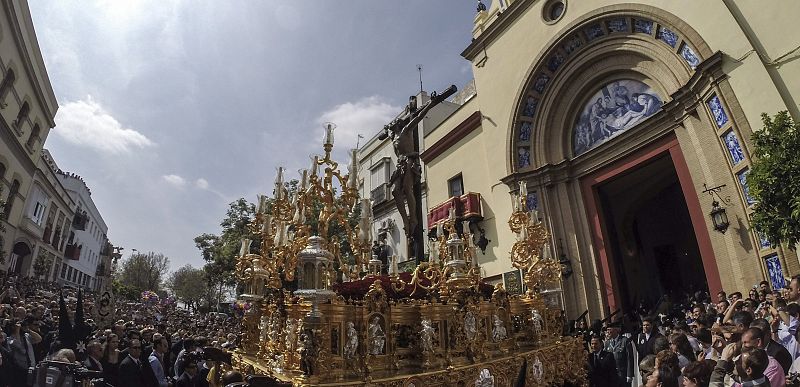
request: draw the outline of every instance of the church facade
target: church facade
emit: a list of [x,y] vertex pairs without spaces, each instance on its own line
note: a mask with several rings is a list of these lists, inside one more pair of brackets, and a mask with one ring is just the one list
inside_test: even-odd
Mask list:
[[[497,0],[476,15],[473,39],[461,54],[472,63],[476,94],[422,139],[429,208],[451,200],[447,182],[458,175],[465,191],[480,193],[482,217],[473,226],[484,233],[487,245],[478,258],[487,279],[518,287],[519,273],[512,268],[508,256],[515,238],[506,225],[521,181],[528,182],[527,209],[536,210],[553,235],[546,255],[562,261],[564,301],[570,319],[588,309],[591,318],[599,318],[613,311],[658,302],[661,297],[694,291],[745,291],[763,279],[782,287],[784,279],[800,272],[797,256],[785,246],[772,246],[750,227],[753,200],[744,183],[752,161],[752,133],[761,129],[761,115],[787,110],[796,121],[800,116],[800,59],[800,32],[790,27],[800,11],[800,3],[782,0],[766,4],[744,1],[697,2],[689,0],[651,1]],[[726,228],[711,218],[722,210],[728,219]]]

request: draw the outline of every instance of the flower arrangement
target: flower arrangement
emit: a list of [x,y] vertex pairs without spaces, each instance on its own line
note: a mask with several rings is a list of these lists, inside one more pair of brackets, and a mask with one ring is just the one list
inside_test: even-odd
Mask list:
[[237,300],[231,306],[235,315],[241,318],[252,306],[252,305],[249,301],[245,301]]
[[142,303],[150,305],[153,305],[159,302],[159,296],[154,292],[150,290],[146,290],[141,293],[141,297]]

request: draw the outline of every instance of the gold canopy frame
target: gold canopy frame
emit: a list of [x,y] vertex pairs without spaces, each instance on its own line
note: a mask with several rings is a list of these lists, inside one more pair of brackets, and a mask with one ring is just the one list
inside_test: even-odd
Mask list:
[[[243,315],[241,345],[233,355],[234,367],[248,373],[261,374],[299,386],[368,385],[393,386],[510,385],[522,375],[528,385],[585,384],[584,351],[581,340],[561,337],[564,318],[560,305],[560,264],[540,256],[550,236],[535,212],[525,212],[525,187],[522,182],[509,225],[518,238],[511,251],[512,265],[522,271],[527,291],[524,295],[509,295],[500,283],[492,289],[483,283],[469,226],[459,236],[454,213],[439,227],[428,261],[420,263],[411,275],[399,274],[394,256],[387,276],[381,276],[381,261],[370,255],[372,218],[370,200],[359,198],[356,151],[352,149],[348,175],[343,175],[332,158],[334,124],[325,124],[324,158],[314,157],[311,169],[302,171],[298,189],[290,195],[284,181],[283,168],[279,168],[272,201],[261,195],[252,228],[261,237],[257,253],[251,252],[252,240],[243,240],[236,266],[236,278],[243,291],[238,301],[250,304]],[[338,228],[344,240],[339,240],[331,231]]]

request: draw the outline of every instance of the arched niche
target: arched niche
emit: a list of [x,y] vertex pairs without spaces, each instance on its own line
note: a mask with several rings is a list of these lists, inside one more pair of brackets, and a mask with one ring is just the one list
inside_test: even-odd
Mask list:
[[[512,125],[509,129],[509,161],[513,172],[523,172],[590,154],[608,142],[597,143],[587,149],[576,149],[574,130],[590,99],[605,87],[619,81],[630,81],[648,86],[650,93],[659,96],[663,104],[669,102],[670,96],[690,80],[695,69],[704,59],[712,55],[712,51],[693,29],[676,17],[654,7],[630,4],[604,8],[583,16],[565,28],[533,62],[525,82],[518,92],[518,100],[510,121]],[[639,122],[625,130],[634,129],[644,122]],[[525,159],[526,152],[529,156],[529,163]]]

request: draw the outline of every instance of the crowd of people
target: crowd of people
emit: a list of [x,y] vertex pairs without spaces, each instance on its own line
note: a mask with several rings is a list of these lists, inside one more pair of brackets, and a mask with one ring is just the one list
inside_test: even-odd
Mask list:
[[80,378],[102,380],[96,384],[123,387],[156,386],[160,387],[225,386],[243,381],[242,375],[224,365],[225,353],[222,349],[236,349],[240,324],[236,319],[222,313],[190,313],[174,306],[143,302],[118,302],[113,305],[113,320],[106,322],[97,321],[97,294],[81,291],[31,279],[10,277],[1,279],[3,284],[0,296],[0,317],[2,324],[0,335],[0,387],[69,385]]
[[786,289],[773,290],[765,280],[746,293],[720,291],[713,300],[707,292],[699,292],[672,300],[665,296],[653,309],[637,311],[638,321],[631,323],[628,315],[596,322],[586,329],[582,329],[580,321],[574,333],[586,336],[588,351],[587,366],[589,387],[656,386],[666,387],[749,386],[768,387],[799,386],[800,352],[798,332],[800,312],[800,276],[795,276]]

